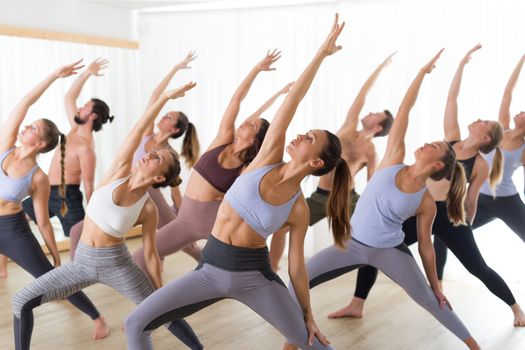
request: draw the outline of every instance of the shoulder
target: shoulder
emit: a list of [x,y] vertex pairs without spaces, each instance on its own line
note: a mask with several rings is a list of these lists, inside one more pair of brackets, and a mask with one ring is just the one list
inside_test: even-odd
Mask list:
[[475,159],[473,175],[489,176],[488,175],[489,171],[489,167],[488,162],[480,155],[482,154],[478,154]]
[[421,200],[418,210],[418,215],[426,215],[435,216],[437,210],[436,207],[435,201],[433,197],[428,190],[426,190]]
[[303,194],[301,194],[297,199],[294,204],[290,213],[289,222],[291,224],[298,224],[304,220],[307,224],[309,220],[308,220],[310,212],[308,205],[305,199]]
[[157,220],[158,214],[157,208],[152,199],[148,198],[145,203],[140,214],[139,220],[142,224],[146,224],[148,222]]

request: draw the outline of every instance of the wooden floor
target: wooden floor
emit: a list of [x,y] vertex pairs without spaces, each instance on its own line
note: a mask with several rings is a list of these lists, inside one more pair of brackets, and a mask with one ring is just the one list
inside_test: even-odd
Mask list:
[[[382,349],[408,349],[443,350],[464,349],[463,344],[429,315],[408,298],[402,290],[381,274],[369,298],[364,319],[328,320],[326,315],[346,303],[354,291],[355,273],[351,273],[311,290],[311,298],[318,325],[337,349],[373,350]],[[32,349],[126,349],[125,336],[122,330],[123,319],[135,307],[130,302],[113,290],[103,285],[95,285],[85,290],[108,321],[112,332],[107,339],[96,341],[90,339],[92,324],[88,318],[66,302],[53,302],[38,308],[35,313],[35,328],[32,341]],[[488,292],[480,282],[465,272],[448,278],[445,282],[445,291],[456,312],[485,349],[525,349],[525,330],[512,327],[512,315],[508,307]],[[280,349],[284,338],[256,314],[242,304],[229,300],[220,302],[188,318],[206,348],[223,350],[238,349]],[[11,299],[15,292],[32,280],[31,276],[10,262],[9,267],[9,278],[0,280],[0,349],[13,349]],[[169,281],[194,268],[195,262],[183,254],[177,254],[165,260],[165,280]],[[186,349],[183,345],[164,329],[158,329],[153,336],[155,349]],[[525,296],[525,280],[523,275],[508,279],[506,270],[505,278],[516,296]],[[131,252],[142,242],[138,239],[132,239],[128,242]],[[514,266],[519,263],[519,270],[523,271],[523,253],[520,260],[513,256]],[[63,261],[68,261],[68,255],[63,253]],[[282,272],[283,281],[287,282],[287,276]],[[287,271],[283,263],[282,271]],[[519,250],[523,252],[523,245]]]

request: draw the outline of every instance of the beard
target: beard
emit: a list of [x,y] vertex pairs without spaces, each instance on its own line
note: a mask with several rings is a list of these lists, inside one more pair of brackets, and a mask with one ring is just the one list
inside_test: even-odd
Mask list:
[[82,125],[86,124],[87,123],[87,119],[84,120],[79,117],[78,115],[75,115],[74,120],[77,124]]

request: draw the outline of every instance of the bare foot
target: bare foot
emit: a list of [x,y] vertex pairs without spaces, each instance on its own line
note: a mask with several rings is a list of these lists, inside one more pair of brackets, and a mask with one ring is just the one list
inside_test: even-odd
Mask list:
[[525,327],[525,314],[518,304],[514,304],[511,308],[512,308],[514,315],[514,326],[517,327]]
[[100,316],[100,317],[94,320],[95,328],[92,335],[92,339],[97,340],[106,338],[109,334],[109,328],[104,317]]
[[298,348],[294,345],[289,343],[285,343],[283,346],[282,350],[298,350]]
[[339,310],[335,312],[328,315],[328,318],[334,319],[337,318],[349,317],[354,318],[363,318],[363,311],[365,299],[354,297],[350,304]]

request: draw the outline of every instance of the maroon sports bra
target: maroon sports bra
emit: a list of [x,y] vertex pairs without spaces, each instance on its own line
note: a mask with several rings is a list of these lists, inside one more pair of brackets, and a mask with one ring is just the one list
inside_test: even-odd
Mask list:
[[241,172],[244,165],[241,165],[240,167],[228,169],[221,166],[218,161],[218,156],[228,144],[224,144],[208,151],[201,156],[193,168],[217,190],[224,193],[227,192]]

